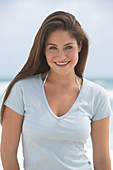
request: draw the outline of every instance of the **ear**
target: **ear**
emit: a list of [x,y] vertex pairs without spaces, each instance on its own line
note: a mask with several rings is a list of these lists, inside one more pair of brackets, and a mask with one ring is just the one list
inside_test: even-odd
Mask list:
[[78,52],[80,52],[82,48],[82,45],[83,41],[81,40],[79,45],[78,48]]

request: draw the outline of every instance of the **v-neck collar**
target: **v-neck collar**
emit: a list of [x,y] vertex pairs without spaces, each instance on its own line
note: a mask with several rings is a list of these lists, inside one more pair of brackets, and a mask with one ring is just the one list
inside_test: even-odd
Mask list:
[[52,110],[48,102],[45,92],[43,85],[42,77],[41,76],[41,72],[39,75],[41,88],[43,95],[44,99],[49,110],[52,116],[58,120],[61,119],[65,118],[68,114],[69,116],[69,114],[74,106],[76,106],[78,101],[82,94],[83,88],[84,90],[85,79],[83,78],[82,86],[77,97],[75,101],[71,107],[65,114],[61,116],[57,116]]

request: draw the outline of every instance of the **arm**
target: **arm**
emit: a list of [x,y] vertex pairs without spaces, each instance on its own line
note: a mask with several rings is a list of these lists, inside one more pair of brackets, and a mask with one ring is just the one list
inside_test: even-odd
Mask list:
[[1,157],[4,170],[18,170],[20,169],[18,164],[17,157],[17,152],[20,138],[22,126],[23,118],[23,116],[17,113],[8,107],[5,107],[3,123],[2,130],[1,147]]
[[93,150],[93,158],[94,170],[111,170],[111,164],[109,150],[109,117],[99,120],[95,121],[93,121],[91,125],[91,135]]

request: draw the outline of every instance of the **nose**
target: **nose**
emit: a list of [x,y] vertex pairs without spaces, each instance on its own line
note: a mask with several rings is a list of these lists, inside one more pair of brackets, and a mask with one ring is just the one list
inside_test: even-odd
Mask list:
[[62,60],[66,58],[65,53],[63,50],[59,50],[58,56],[60,60],[61,59]]

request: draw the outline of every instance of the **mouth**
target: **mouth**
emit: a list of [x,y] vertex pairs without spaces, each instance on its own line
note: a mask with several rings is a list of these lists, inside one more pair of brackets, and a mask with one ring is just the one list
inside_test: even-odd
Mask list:
[[66,66],[71,62],[69,61],[65,62],[55,62],[56,65],[62,67]]

